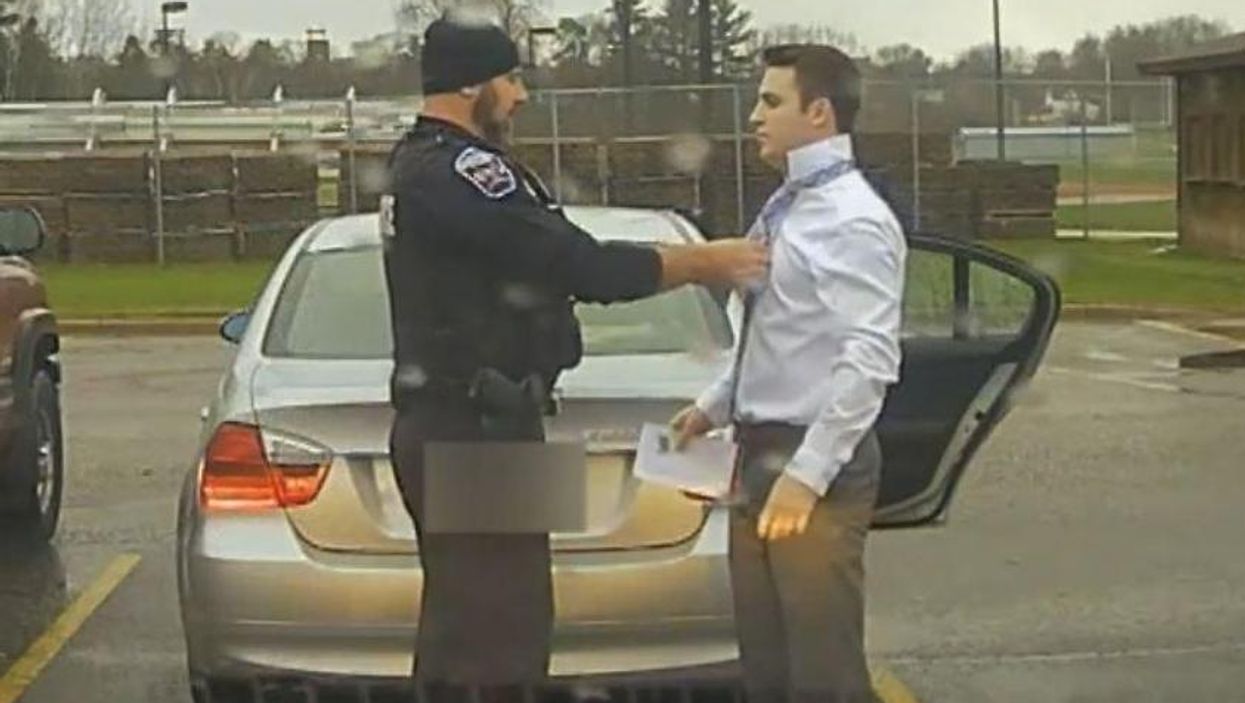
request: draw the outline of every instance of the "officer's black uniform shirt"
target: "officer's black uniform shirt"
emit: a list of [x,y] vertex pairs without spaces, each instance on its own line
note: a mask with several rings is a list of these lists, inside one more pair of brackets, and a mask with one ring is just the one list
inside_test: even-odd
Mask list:
[[395,349],[394,400],[415,388],[461,387],[481,368],[492,367],[517,380],[536,372],[551,387],[558,372],[578,364],[583,354],[579,330],[571,308],[575,301],[605,303],[638,299],[658,292],[662,269],[658,253],[649,248],[619,243],[600,243],[566,219],[540,182],[499,148],[448,122],[422,117],[393,151],[390,163],[391,195],[381,207]]

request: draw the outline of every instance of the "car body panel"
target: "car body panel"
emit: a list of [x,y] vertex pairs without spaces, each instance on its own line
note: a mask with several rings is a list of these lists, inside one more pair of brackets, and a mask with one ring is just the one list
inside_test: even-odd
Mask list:
[[[17,433],[22,427],[22,412],[30,406],[26,403],[36,364],[42,363],[51,367],[53,383],[60,383],[60,372],[56,357],[59,347],[56,319],[48,307],[47,289],[36,268],[25,256],[37,250],[45,237],[44,221],[35,210],[27,208],[14,209],[5,207],[5,215],[28,215],[30,226],[38,228],[38,242],[31,241],[20,244],[20,251],[9,247],[0,252],[0,490],[6,490],[10,478],[8,461]],[[1,503],[9,496],[0,496]]]
[[11,441],[11,436],[17,425],[16,410],[19,361],[17,357],[23,328],[23,317],[29,311],[46,308],[46,291],[34,268],[25,259],[14,256],[0,257],[0,456],[6,451]]

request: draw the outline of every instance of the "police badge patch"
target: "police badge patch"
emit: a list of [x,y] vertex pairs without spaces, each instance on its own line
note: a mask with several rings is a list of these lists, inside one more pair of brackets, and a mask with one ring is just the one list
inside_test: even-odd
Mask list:
[[390,194],[386,194],[381,197],[380,202],[380,233],[382,237],[382,241],[386,241],[396,236],[396,199],[394,195]]
[[517,187],[517,179],[513,172],[498,155],[475,147],[468,147],[462,151],[455,161],[455,170],[489,199],[501,199],[514,192]]

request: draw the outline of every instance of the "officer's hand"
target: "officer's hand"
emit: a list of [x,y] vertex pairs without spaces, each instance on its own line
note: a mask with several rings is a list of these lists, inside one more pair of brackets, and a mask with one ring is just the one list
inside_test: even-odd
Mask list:
[[744,285],[765,277],[769,264],[769,251],[765,246],[758,242],[742,238],[732,238],[717,241],[697,247],[699,253],[704,259],[704,279],[697,282],[708,285]]
[[693,439],[704,435],[713,429],[713,424],[709,417],[694,404],[686,407],[674,416],[670,423],[671,432],[674,438],[674,446],[677,451],[682,451],[689,443]]
[[758,521],[758,537],[764,541],[776,541],[802,535],[806,531],[819,498],[813,490],[796,479],[784,474],[776,481]]

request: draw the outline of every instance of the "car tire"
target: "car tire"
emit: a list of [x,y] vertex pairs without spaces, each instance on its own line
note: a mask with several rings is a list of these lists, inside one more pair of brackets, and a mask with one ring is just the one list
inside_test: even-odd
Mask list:
[[199,678],[192,676],[190,693],[193,703],[246,703],[249,698],[252,702],[256,698],[239,683],[226,682],[209,679]]
[[54,535],[59,522],[64,482],[64,457],[59,391],[49,370],[41,367],[34,373],[21,413],[20,424],[5,465],[5,484],[0,486],[0,496],[4,497],[3,515],[22,536],[48,541]]
[[260,703],[270,700],[311,700],[296,694],[283,697],[279,694],[269,695],[273,693],[255,685],[259,682],[236,678],[204,677],[192,674],[190,690],[193,703]]

